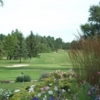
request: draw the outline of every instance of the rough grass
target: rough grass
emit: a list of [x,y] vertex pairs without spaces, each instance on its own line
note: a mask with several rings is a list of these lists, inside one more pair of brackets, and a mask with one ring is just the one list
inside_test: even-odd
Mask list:
[[[75,71],[77,78],[80,82],[80,80],[85,80],[90,83],[90,84],[94,86],[96,83],[97,85],[100,80],[100,74],[99,76],[100,68],[100,36],[96,34],[94,36],[85,38],[79,40],[78,44],[76,44],[74,50],[72,49],[70,50],[69,55],[72,62],[73,68],[74,72]],[[79,50],[80,48],[80,52]]]

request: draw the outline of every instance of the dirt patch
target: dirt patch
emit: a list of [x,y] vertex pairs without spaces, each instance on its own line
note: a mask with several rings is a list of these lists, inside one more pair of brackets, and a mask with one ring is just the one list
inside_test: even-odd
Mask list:
[[4,66],[7,67],[22,67],[29,66],[29,64],[14,64],[16,65],[8,66]]

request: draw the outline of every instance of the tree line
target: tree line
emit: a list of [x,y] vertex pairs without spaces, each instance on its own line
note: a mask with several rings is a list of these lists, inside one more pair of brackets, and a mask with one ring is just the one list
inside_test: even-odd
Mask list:
[[17,29],[13,31],[7,35],[1,34],[0,35],[0,58],[1,60],[4,56],[7,57],[8,60],[15,59],[15,60],[19,59],[20,63],[23,57],[25,59],[30,58],[30,60],[34,57],[39,57],[39,53],[47,53],[56,51],[56,53],[59,49],[63,49],[65,50],[69,49],[71,43],[67,43],[63,42],[64,41],[60,38],[56,38],[56,39],[53,37],[49,36],[45,37],[47,36],[41,36],[37,34],[36,35],[32,33],[34,32],[30,31],[30,35],[25,38],[22,33],[23,32],[21,32]]

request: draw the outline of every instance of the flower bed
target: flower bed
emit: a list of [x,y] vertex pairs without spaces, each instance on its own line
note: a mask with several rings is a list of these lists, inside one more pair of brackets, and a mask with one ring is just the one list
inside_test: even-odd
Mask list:
[[49,73],[49,77],[44,79],[42,80],[44,81],[40,81],[36,83],[32,82],[34,83],[24,88],[15,90],[11,92],[10,90],[6,90],[0,89],[0,100],[7,100],[9,97],[9,100],[100,100],[99,89],[98,85],[92,86],[84,81],[80,84],[77,83],[75,78],[75,74],[72,72],[67,72],[69,73],[58,71],[54,71],[56,72]]

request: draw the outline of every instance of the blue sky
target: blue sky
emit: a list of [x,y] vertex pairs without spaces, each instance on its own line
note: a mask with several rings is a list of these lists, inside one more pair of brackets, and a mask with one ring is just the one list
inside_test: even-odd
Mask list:
[[93,5],[97,5],[99,2],[99,0],[60,0],[3,0],[5,5],[3,6],[5,7],[0,7],[0,33],[2,33],[6,35],[9,33],[11,33],[11,31],[16,29],[16,28],[22,32],[25,37],[29,35],[31,30],[32,30],[34,34],[38,33],[39,35],[43,36],[47,36],[49,35],[57,38],[61,37],[64,42],[71,42],[74,38],[75,40],[75,36],[74,34],[78,35],[77,29],[81,34],[80,27],[80,25],[86,23],[89,16],[89,7]]

